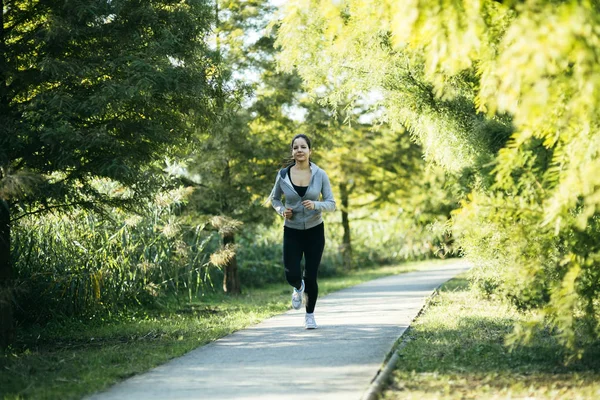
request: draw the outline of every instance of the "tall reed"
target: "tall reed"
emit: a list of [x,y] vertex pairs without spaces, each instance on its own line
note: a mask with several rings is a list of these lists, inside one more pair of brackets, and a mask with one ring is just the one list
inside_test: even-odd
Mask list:
[[18,319],[24,322],[45,321],[57,314],[68,316],[89,316],[99,313],[113,313],[132,305],[150,305],[166,293],[185,292],[190,300],[209,285],[208,257],[217,240],[213,232],[205,230],[203,224],[185,225],[175,214],[179,202],[162,200],[149,205],[147,213],[135,215],[112,209],[109,219],[85,210],[76,210],[70,213],[47,214],[41,217],[32,216],[21,219],[14,229],[13,254],[17,282],[16,299]]

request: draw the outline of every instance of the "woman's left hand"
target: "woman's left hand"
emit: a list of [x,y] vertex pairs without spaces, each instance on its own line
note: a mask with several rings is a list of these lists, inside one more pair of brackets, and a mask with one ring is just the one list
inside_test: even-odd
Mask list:
[[302,204],[305,208],[309,210],[313,210],[315,209],[315,205],[314,201],[308,200],[306,200],[302,202]]

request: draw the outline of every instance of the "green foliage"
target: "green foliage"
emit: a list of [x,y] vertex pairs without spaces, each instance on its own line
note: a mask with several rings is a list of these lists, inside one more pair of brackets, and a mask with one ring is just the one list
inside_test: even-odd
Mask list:
[[134,214],[112,210],[104,218],[88,211],[78,209],[69,214],[59,213],[41,218],[33,217],[23,218],[15,227],[13,254],[15,260],[17,319],[22,323],[45,322],[54,317],[103,315],[122,312],[124,308],[140,305],[152,307],[167,294],[183,294],[191,300],[211,287],[208,257],[216,246],[214,234],[206,231],[203,225],[186,225],[176,214],[183,204],[185,193],[180,190],[159,194],[146,213]]
[[397,2],[377,2],[356,0],[335,4],[325,1],[295,1],[286,6],[277,43],[282,47],[280,59],[282,67],[287,70],[297,68],[309,89],[318,92],[323,84],[333,88],[325,100],[335,105],[341,99],[368,96],[373,92],[382,94],[383,118],[395,129],[407,128],[422,144],[426,157],[437,162],[452,171],[489,162],[495,151],[508,137],[511,128],[501,119],[487,120],[474,106],[477,84],[476,71],[464,71],[459,78],[447,79],[446,93],[440,93],[439,87],[427,81],[428,72],[425,67],[423,53],[394,45],[395,33],[392,28],[401,29],[413,16],[399,11],[405,8]]
[[[354,261],[357,273],[368,274],[371,268],[395,263],[433,258],[442,258],[452,256],[455,251],[452,239],[448,234],[444,216],[434,212],[430,215],[414,214],[397,206],[388,205],[375,210],[365,207],[354,210],[350,213]],[[271,283],[284,282],[284,274],[282,260],[282,233],[281,220],[270,225],[254,226],[246,226],[238,238],[237,256],[240,278],[247,287],[260,287]],[[340,214],[325,214],[325,221],[327,244],[325,248],[319,271],[320,278],[340,275],[347,272],[341,252],[343,245],[343,228],[340,222]]]
[[[145,213],[134,214],[113,210],[103,216],[79,209],[68,214],[58,213],[41,217],[33,216],[21,219],[15,226],[14,248],[17,320],[24,326],[72,317],[96,319],[110,315],[117,316],[140,307],[150,310],[160,308],[168,298],[174,295],[186,303],[215,291],[219,292],[223,272],[210,263],[210,256],[219,247],[216,232],[203,225],[189,224],[188,217],[177,216],[184,210],[188,193],[179,190],[158,195]],[[413,220],[410,214],[387,208],[365,217],[363,209],[352,213],[356,264],[364,274],[373,266],[444,255],[444,232],[428,231],[429,219],[423,224]],[[244,227],[238,237],[236,250],[240,277],[246,288],[284,282],[282,260],[281,227],[278,220],[274,225]],[[328,242],[320,270],[320,277],[337,276],[343,269],[339,249],[342,243],[341,226],[333,215],[326,222]]]
[[220,1],[215,4],[216,13],[214,38],[220,74],[216,82],[217,93],[214,102],[216,118],[207,130],[197,132],[199,143],[191,150],[187,176],[196,188],[189,208],[202,215],[224,215],[245,222],[259,223],[272,221],[274,214],[265,209],[263,205],[266,194],[270,191],[278,166],[278,149],[284,148],[287,140],[286,134],[291,135],[290,122],[283,112],[284,105],[292,101],[293,93],[299,87],[289,76],[274,73],[273,31],[267,27],[273,8],[268,1],[257,0],[249,2]]
[[[562,231],[557,234],[551,226],[540,226],[539,221],[543,219],[543,209],[534,201],[525,204],[523,197],[498,195],[494,198],[484,195],[477,195],[455,216],[455,231],[461,233],[461,242],[476,265],[473,279],[476,287],[489,296],[507,298],[520,309],[531,310],[531,321],[520,323],[510,341],[514,344],[525,342],[533,336],[533,331],[543,324],[549,324],[560,341],[571,349],[585,349],[597,341],[598,329],[595,317],[598,313],[598,270],[596,266],[600,233],[597,216],[585,230]],[[578,215],[572,215],[571,220],[576,220]],[[582,356],[579,351],[572,355]]]
[[[214,95],[213,81],[217,74],[207,42],[212,17],[210,6],[205,0],[135,2],[124,0],[97,2],[78,0],[40,1],[0,0],[0,202],[3,207],[0,224],[0,253],[10,253],[10,227],[19,219],[32,213],[70,207],[100,211],[106,206],[141,205],[165,184],[162,160],[189,145],[192,131],[207,127],[214,114],[209,101]],[[12,339],[12,322],[11,291],[12,267],[9,257],[1,257],[0,265],[0,346],[5,347]],[[118,184],[120,190],[104,191],[94,183],[98,178]]]
[[[146,371],[173,358],[274,315],[290,309],[288,285],[281,278],[278,284],[258,289],[248,288],[242,296],[226,296],[222,293],[206,293],[190,303],[183,304],[176,298],[169,296],[163,300],[161,306],[154,309],[128,309],[124,313],[102,320],[97,318],[93,320],[73,319],[68,321],[56,319],[44,327],[32,326],[20,331],[18,340],[8,353],[0,353],[0,398],[7,399],[22,397],[29,399],[80,399],[84,396],[103,389],[123,379]],[[436,268],[440,263],[426,262],[387,266],[365,271],[358,271],[319,280],[319,284],[322,295],[377,278],[405,272]]]
[[382,399],[457,399],[520,398],[555,399],[594,398],[599,389],[600,365],[598,355],[600,348],[596,345],[587,357],[569,365],[563,363],[565,350],[549,331],[537,331],[530,344],[508,349],[504,344],[505,337],[518,324],[529,320],[530,315],[498,299],[483,299],[470,289],[468,279],[464,276],[452,280],[443,285],[437,296],[433,297],[422,314],[413,323],[402,339],[405,345],[398,349],[400,357]]
[[[418,210],[405,209],[401,206],[388,205],[388,206],[372,209],[365,207],[351,212],[354,262],[358,268],[367,268],[377,265],[390,263],[448,257],[453,255],[454,250],[452,238],[448,234],[445,217],[441,214],[429,215],[420,214]],[[336,246],[339,241],[341,245],[341,234],[339,227],[331,233],[333,251],[337,251]]]
[[[136,2],[115,0],[103,2],[69,1],[45,2],[12,0],[3,2],[3,24],[0,28],[0,42],[4,49],[0,63],[0,194],[3,198],[27,203],[43,201],[45,207],[67,202],[90,206],[95,202],[134,200],[155,190],[162,183],[155,178],[161,175],[160,166],[153,163],[185,144],[191,133],[190,126],[206,126],[212,114],[207,100],[213,96],[210,52],[207,47],[206,38],[210,28],[210,10],[206,2],[195,0],[178,3],[170,1]],[[92,182],[96,176],[118,181],[127,191],[112,199],[95,188]],[[26,173],[39,177],[34,182],[18,178]]]
[[310,89],[316,92],[324,85],[333,89],[326,99],[333,105],[342,98],[357,97],[376,91],[382,94],[383,120],[406,126],[424,148],[425,157],[462,176],[458,180],[463,186],[463,210],[455,215],[454,232],[460,235],[464,253],[478,261],[477,282],[489,292],[499,291],[520,306],[537,310],[538,315],[516,332],[521,339],[531,338],[534,328],[548,326],[564,346],[575,354],[600,337],[599,293],[600,277],[597,272],[597,215],[600,204],[598,172],[600,80],[600,7],[597,1],[530,1],[526,2],[468,1],[390,1],[350,0],[338,2],[299,0],[288,2],[283,13],[278,44],[282,47],[281,66],[288,71],[296,67]]

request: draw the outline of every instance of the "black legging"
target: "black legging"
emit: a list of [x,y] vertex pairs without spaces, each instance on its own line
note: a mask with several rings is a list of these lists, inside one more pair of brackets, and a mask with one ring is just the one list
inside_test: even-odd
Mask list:
[[305,292],[307,296],[306,313],[313,313],[317,300],[318,293],[317,274],[325,244],[324,224],[322,223],[314,227],[306,230],[298,230],[284,226],[283,252],[283,258],[286,278],[289,284],[297,289],[301,288],[302,273],[301,272],[301,261],[303,254],[305,259],[304,279],[305,285]]

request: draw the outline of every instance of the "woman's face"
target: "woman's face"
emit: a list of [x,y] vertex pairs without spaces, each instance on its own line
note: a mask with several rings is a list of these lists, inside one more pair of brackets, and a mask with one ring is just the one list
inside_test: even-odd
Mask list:
[[292,155],[293,159],[297,162],[303,161],[307,161],[309,159],[311,152],[305,139],[303,138],[298,138],[293,142],[292,149]]

